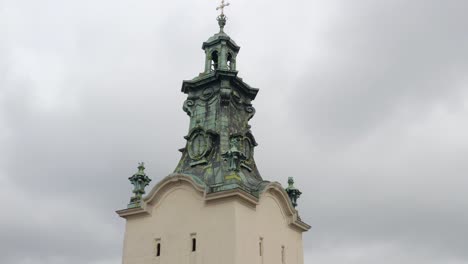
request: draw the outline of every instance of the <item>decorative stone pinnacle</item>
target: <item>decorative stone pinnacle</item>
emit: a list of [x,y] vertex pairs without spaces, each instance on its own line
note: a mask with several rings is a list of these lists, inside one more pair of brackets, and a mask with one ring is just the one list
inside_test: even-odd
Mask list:
[[134,176],[129,177],[129,179],[132,185],[134,185],[134,189],[133,190],[134,196],[130,198],[130,203],[128,204],[128,208],[131,208],[140,207],[140,205],[143,194],[145,194],[145,187],[150,184],[148,183],[152,180],[145,174],[144,169],[145,171],[144,163],[140,161],[138,168],[138,172],[133,175]]
[[288,180],[288,186],[285,190],[287,193],[290,199],[293,206],[294,207],[298,206],[297,205],[297,200],[300,196],[302,193],[300,190],[294,187],[294,181],[293,177],[289,177]]

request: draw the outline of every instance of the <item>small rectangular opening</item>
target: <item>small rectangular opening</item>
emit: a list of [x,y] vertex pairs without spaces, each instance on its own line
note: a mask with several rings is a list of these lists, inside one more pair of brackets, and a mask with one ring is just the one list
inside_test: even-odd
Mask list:
[[196,242],[197,244],[196,238],[192,238],[192,252],[195,252],[196,250],[196,245],[197,247]]
[[191,233],[190,234],[191,248],[191,252],[196,252],[197,250],[197,233],[195,232]]
[[259,256],[263,256],[263,239],[264,238],[260,237],[259,244]]
[[154,241],[155,245],[154,243],[154,248],[155,252],[154,253],[156,257],[159,257],[161,254],[161,240],[160,238],[156,238]]
[[285,248],[284,244],[281,248],[281,260],[282,262],[280,263],[285,264],[286,260],[285,259]]

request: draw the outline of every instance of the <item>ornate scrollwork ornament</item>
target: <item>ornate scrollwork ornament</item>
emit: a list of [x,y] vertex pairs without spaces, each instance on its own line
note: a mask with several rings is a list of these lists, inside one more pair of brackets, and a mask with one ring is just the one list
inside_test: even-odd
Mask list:
[[248,106],[247,107],[246,105],[245,110],[248,114],[248,119],[246,120],[249,120],[255,115],[256,111],[254,107],[250,105]]
[[231,99],[232,90],[228,88],[221,88],[220,91],[221,105],[226,106],[227,104],[228,106]]
[[230,146],[229,150],[222,155],[224,159],[227,163],[228,169],[230,171],[239,171],[240,169],[241,164],[246,158],[244,154],[240,149],[239,144],[241,140],[239,137],[231,137],[230,142]]
[[253,151],[251,143],[249,139],[248,138],[244,138],[243,141],[243,151],[247,161],[249,161],[251,159],[252,155],[252,151]]
[[194,129],[186,139],[188,140],[187,147],[187,152],[189,157],[194,161],[190,163],[192,167],[193,166],[206,163],[207,161],[205,158],[210,154],[213,148],[213,139],[214,135],[210,132],[206,132],[202,129]]
[[138,172],[133,175],[134,176],[129,177],[129,180],[134,187],[133,191],[134,195],[130,200],[130,203],[128,204],[128,208],[131,208],[140,207],[141,202],[143,194],[145,194],[145,187],[148,186],[151,181],[151,180],[146,174],[144,171],[145,169],[144,164],[145,163],[141,162],[138,167]]
[[188,152],[190,157],[194,160],[198,160],[202,158],[205,154],[208,148],[208,143],[206,138],[204,134],[200,133],[195,135],[195,136],[191,138],[188,144]]
[[200,97],[201,99],[206,101],[210,99],[214,94],[214,92],[215,92],[213,87],[208,87],[204,89]]
[[193,115],[193,111],[192,108],[195,104],[193,100],[188,99],[184,102],[183,107],[183,111],[187,113],[190,117],[191,116]]

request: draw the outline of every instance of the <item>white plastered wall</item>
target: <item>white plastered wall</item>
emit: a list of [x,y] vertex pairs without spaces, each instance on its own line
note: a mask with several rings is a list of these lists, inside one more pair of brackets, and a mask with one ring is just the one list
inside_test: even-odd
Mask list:
[[[127,217],[123,256],[123,264],[271,264],[282,264],[281,247],[285,246],[285,264],[303,264],[302,255],[302,233],[288,225],[288,218],[283,210],[278,197],[268,191],[261,196],[257,206],[245,202],[239,198],[235,197],[220,199],[212,201],[205,201],[202,193],[196,190],[189,182],[181,182],[166,188],[156,201],[149,205],[147,209],[152,215],[139,214]],[[197,252],[191,252],[191,237],[197,237]],[[156,258],[156,246],[155,239],[160,239],[161,247],[161,255]],[[259,253],[259,237],[263,237],[263,257]]]
[[[259,203],[255,208],[246,206],[238,202],[236,209],[236,213],[238,229],[237,232],[239,238],[236,242],[238,246],[238,263],[279,264],[283,264],[282,247],[284,247],[284,263],[289,264],[303,264],[302,232],[292,228],[289,224],[287,214],[283,209],[277,196],[268,191],[261,195]],[[260,240],[262,244],[262,249],[260,249]],[[262,250],[262,256],[259,255]]]

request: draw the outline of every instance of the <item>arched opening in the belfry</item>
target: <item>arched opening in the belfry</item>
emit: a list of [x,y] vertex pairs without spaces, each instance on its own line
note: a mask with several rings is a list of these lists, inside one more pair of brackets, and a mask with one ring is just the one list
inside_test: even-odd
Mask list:
[[232,70],[232,55],[233,54],[229,53],[227,59],[227,68],[230,70]]
[[218,69],[218,51],[213,51],[211,55],[211,70],[213,71],[217,69]]

